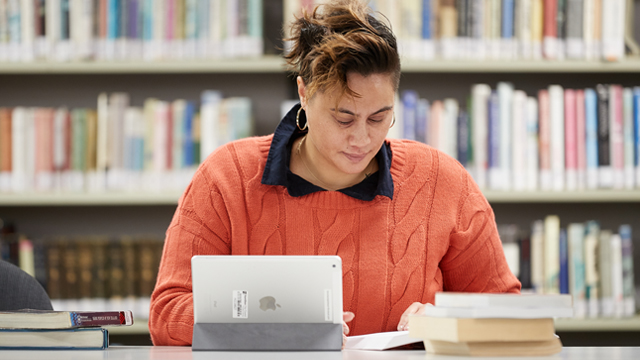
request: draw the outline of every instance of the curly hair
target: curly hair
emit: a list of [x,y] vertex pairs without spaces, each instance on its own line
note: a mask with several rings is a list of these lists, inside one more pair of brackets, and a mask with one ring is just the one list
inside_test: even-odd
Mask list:
[[303,11],[302,16],[292,24],[291,37],[284,39],[293,43],[291,50],[285,57],[292,73],[301,77],[305,84],[310,99],[316,91],[340,90],[340,97],[346,94],[356,97],[361,97],[358,93],[349,88],[347,81],[347,75],[352,72],[365,76],[373,74],[390,74],[395,91],[398,87],[401,71],[396,39],[389,26],[374,17],[371,10],[359,0],[334,0],[327,4],[317,6],[311,14]]

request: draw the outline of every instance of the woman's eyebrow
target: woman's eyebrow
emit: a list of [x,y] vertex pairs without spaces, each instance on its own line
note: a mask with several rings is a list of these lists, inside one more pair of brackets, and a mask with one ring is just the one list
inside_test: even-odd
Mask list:
[[[375,115],[383,112],[388,111],[393,109],[393,106],[386,106],[378,110],[372,114],[370,115]],[[356,116],[354,115],[356,114],[347,109],[341,108],[340,109],[339,107],[338,112]],[[336,111],[333,108],[329,110],[332,111]]]

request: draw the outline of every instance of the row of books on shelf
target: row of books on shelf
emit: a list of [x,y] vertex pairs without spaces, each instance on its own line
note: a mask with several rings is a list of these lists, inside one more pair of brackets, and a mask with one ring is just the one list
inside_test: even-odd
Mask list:
[[[375,0],[369,2],[370,6],[388,18],[397,37],[401,54],[408,58],[429,60],[434,58],[453,59],[539,59],[560,60],[564,59],[619,60],[625,57],[625,42],[637,50],[631,31],[633,7],[628,8],[626,0],[427,0]],[[294,3],[308,3],[307,10],[315,4],[327,1],[323,0],[312,2],[293,0]]]
[[408,90],[402,93],[396,105],[396,124],[390,131],[390,136],[420,141],[442,150],[455,158],[469,170],[480,188],[485,189],[510,191],[610,189],[634,189],[640,187],[640,87],[624,88],[619,85],[598,84],[595,88],[579,89],[565,89],[558,84],[539,91],[537,96],[531,96],[507,82],[500,82],[494,90],[487,84],[473,84],[466,107],[453,98],[431,101],[420,97],[416,91]]
[[634,283],[633,242],[630,225],[621,225],[616,233],[611,230],[601,228],[597,221],[590,221],[583,223],[572,223],[561,229],[560,217],[550,214],[543,220],[538,220],[533,223],[530,232],[523,232],[514,225],[499,225],[499,231],[507,261],[512,272],[520,279],[523,289],[540,294],[569,294],[573,297],[574,318],[618,317],[632,317],[636,311],[636,289]]
[[197,166],[217,147],[232,140],[253,135],[252,105],[250,99],[242,97],[223,98],[219,91],[203,91],[199,110],[196,102],[184,100],[166,101],[150,98],[145,100],[143,107],[130,106],[130,97],[125,93],[99,94],[97,109],[39,108],[0,108],[0,192],[44,192],[63,191],[67,192],[136,191],[181,191],[187,186]]
[[12,234],[6,234],[0,238],[1,258],[14,264],[35,277],[45,288],[51,300],[54,310],[85,311],[101,311],[127,309],[132,310],[136,318],[143,319],[148,318],[151,294],[154,287],[161,256],[163,243],[162,239],[151,237],[124,237],[114,238],[95,236],[62,237],[38,240],[30,240],[25,237]]
[[45,60],[55,61],[84,60],[125,60],[200,59],[227,57],[258,56],[263,55],[263,0],[45,0],[5,0],[0,3],[0,61],[22,61]]

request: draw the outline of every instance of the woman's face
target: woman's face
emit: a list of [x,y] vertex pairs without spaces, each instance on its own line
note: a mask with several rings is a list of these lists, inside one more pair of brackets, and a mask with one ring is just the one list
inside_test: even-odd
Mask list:
[[310,100],[306,98],[304,84],[299,76],[298,81],[298,87],[301,103],[305,110],[308,124],[307,148],[316,168],[325,171],[325,175],[331,175],[338,176],[342,174],[357,175],[364,171],[381,147],[387,134],[394,115],[393,111],[395,91],[391,76],[387,74],[373,74],[365,77],[356,73],[351,73],[347,75],[348,86],[362,97],[355,97],[345,95],[340,99],[336,109],[336,99],[338,92],[317,91]]

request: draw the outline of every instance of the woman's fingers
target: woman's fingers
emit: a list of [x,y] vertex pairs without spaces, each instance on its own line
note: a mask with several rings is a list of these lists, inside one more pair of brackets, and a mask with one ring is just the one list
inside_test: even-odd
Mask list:
[[343,312],[343,336],[342,349],[344,349],[346,344],[347,338],[346,334],[347,335],[348,335],[350,330],[347,324],[346,323],[351,321],[355,318],[355,314],[351,312]]
[[420,302],[415,302],[408,307],[402,315],[399,322],[397,327],[398,331],[404,331],[408,330],[408,320],[410,315],[416,314],[420,314],[424,312],[425,304],[419,303]]

